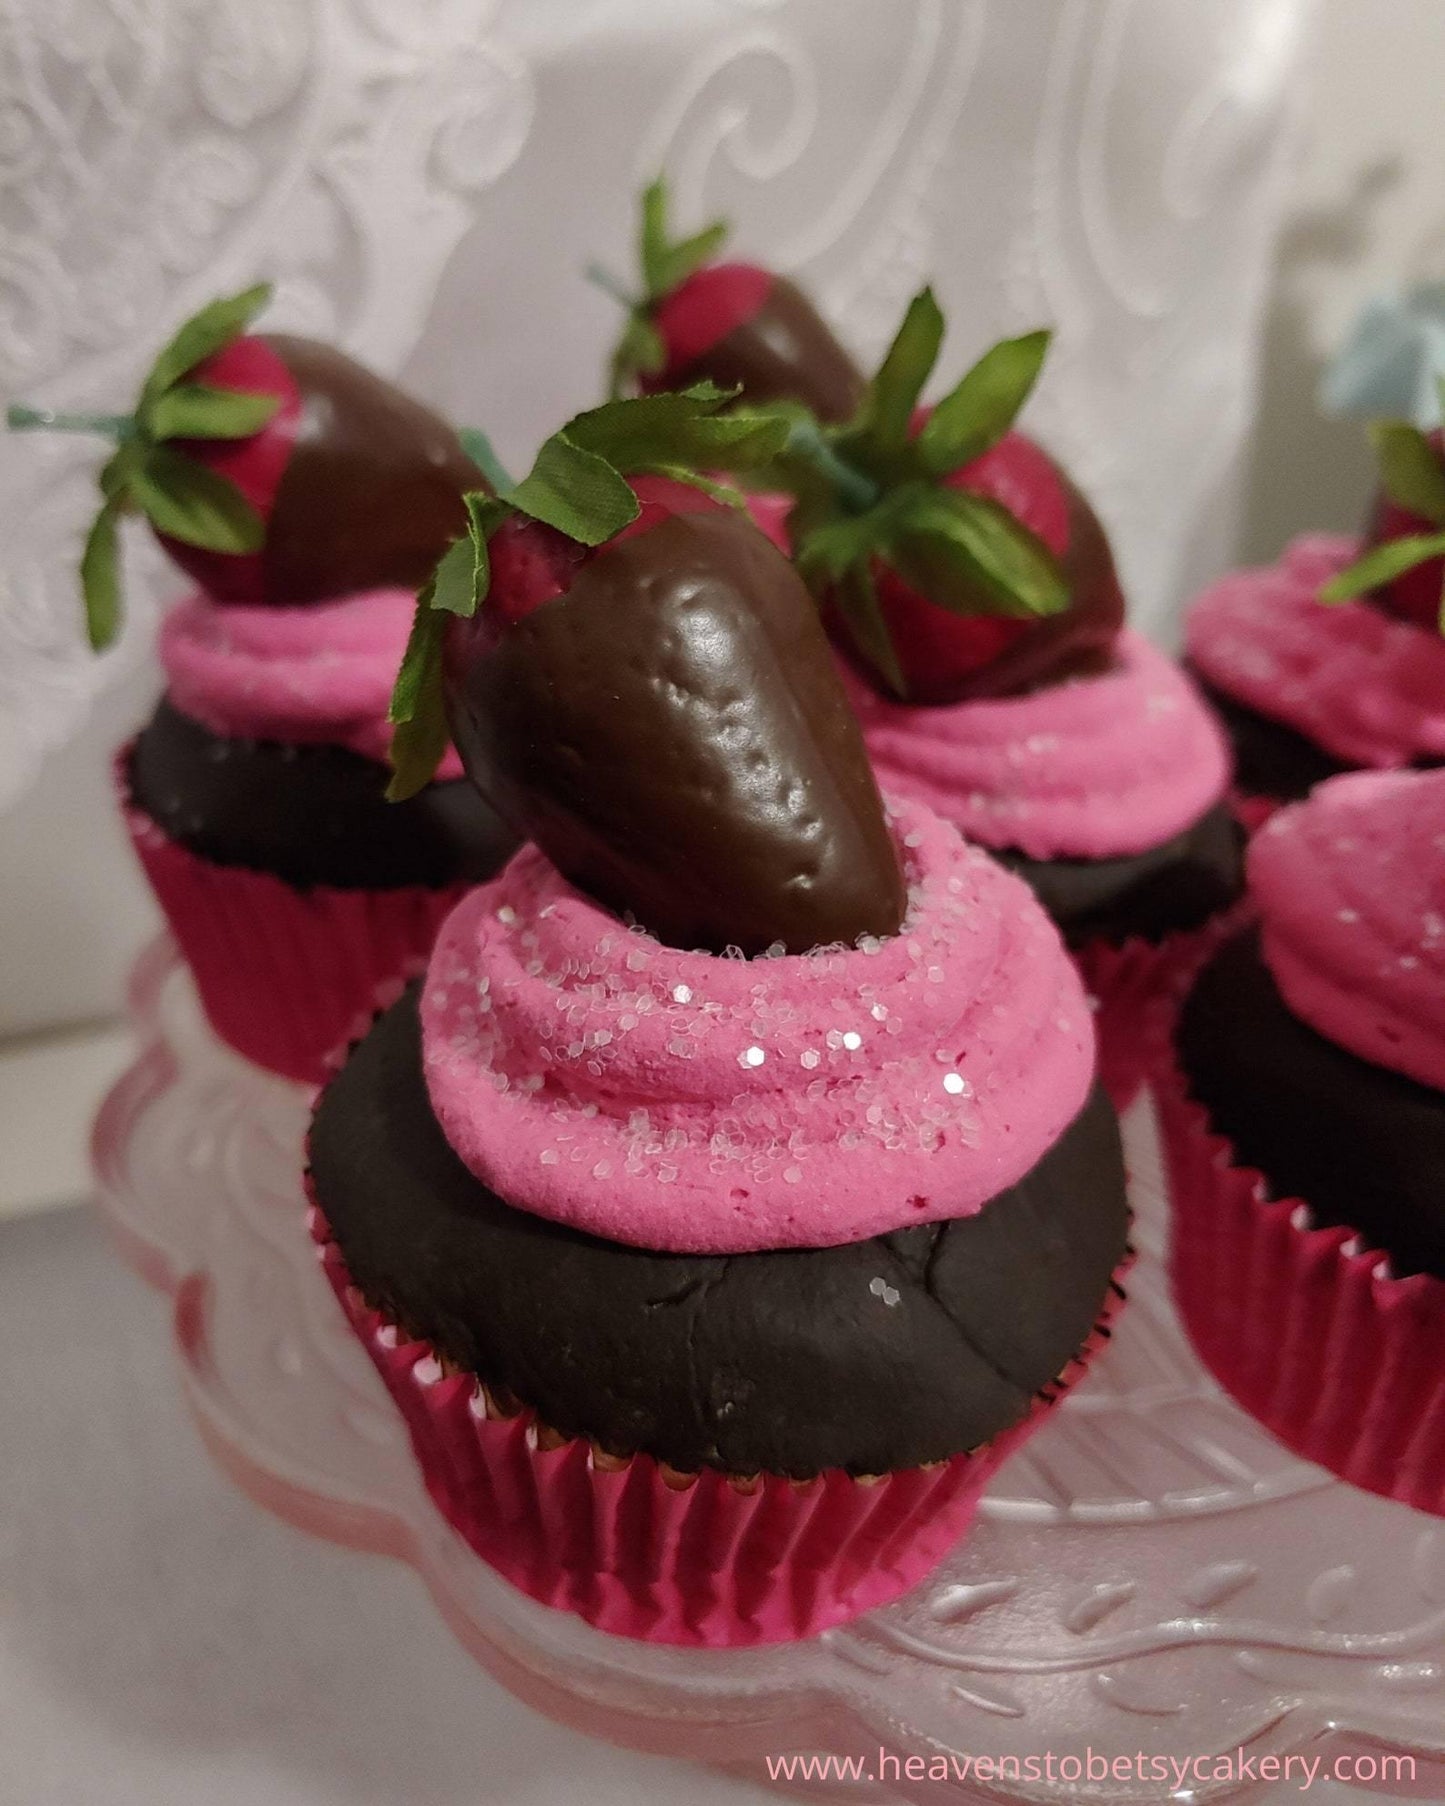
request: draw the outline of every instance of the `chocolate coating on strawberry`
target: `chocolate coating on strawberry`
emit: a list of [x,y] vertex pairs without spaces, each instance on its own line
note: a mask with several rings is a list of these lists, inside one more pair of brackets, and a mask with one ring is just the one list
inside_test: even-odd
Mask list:
[[169,554],[218,600],[294,606],[375,587],[419,588],[445,548],[466,525],[462,493],[487,487],[481,472],[463,450],[454,429],[438,415],[328,344],[292,335],[269,334],[235,341],[197,370],[196,378],[222,388],[250,388],[246,379],[265,355],[283,408],[256,439],[279,438],[279,448],[250,441],[183,444],[189,455],[230,477],[258,510],[266,527],[261,551],[239,559],[163,538]]
[[788,563],[744,517],[727,508],[667,517],[598,551],[581,565],[567,589],[499,628],[495,610],[449,626],[444,657],[448,719],[467,770],[490,800],[581,889],[670,944],[755,954],[780,943],[790,952],[897,932],[907,905],[901,872],[858,730],[836,677],[812,600]]
[[724,388],[737,388],[748,403],[800,402],[821,421],[832,423],[848,420],[859,405],[864,387],[863,376],[804,294],[789,280],[752,265],[717,265],[701,269],[655,306],[653,317],[666,357],[660,373],[642,377],[643,390],[680,388],[705,378]]

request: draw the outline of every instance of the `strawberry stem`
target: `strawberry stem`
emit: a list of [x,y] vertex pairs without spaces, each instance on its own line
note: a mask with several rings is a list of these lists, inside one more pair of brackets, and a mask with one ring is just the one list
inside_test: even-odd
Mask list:
[[863,514],[878,503],[882,494],[880,485],[841,457],[828,442],[816,423],[810,419],[798,419],[791,422],[785,455],[796,457],[808,464],[829,481],[845,511],[851,514]]
[[91,434],[104,437],[117,444],[133,438],[138,431],[134,416],[60,412],[15,403],[6,409],[6,425],[12,431],[42,430]]
[[585,267],[584,274],[587,281],[607,295],[629,312],[635,312],[645,307],[646,303],[628,293],[621,281],[602,265],[593,261]]

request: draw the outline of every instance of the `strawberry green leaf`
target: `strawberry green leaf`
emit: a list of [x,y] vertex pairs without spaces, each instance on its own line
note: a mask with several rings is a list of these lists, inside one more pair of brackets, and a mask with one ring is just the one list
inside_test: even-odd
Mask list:
[[718,413],[736,393],[706,384],[679,393],[664,393],[607,403],[575,417],[564,430],[570,442],[605,459],[616,471],[636,473],[665,463],[707,470],[739,471],[757,468],[773,460],[787,443],[790,428],[786,419],[770,412],[740,410],[726,414]]
[[431,608],[469,619],[486,596],[490,581],[488,535],[511,511],[506,504],[481,492],[469,492],[463,498],[468,514],[468,530],[450,546],[439,562],[429,590],[428,604]]
[[137,506],[161,534],[210,551],[238,554],[258,551],[265,542],[265,527],[261,518],[235,484],[164,444],[151,448],[129,477],[128,491]]
[[707,477],[686,466],[658,462],[632,472],[633,475],[650,474],[691,487],[717,501],[735,509],[747,510],[746,495],[734,485]]
[[931,288],[925,288],[911,302],[898,332],[868,390],[861,409],[856,433],[885,452],[901,450],[908,442],[911,419],[923,389],[937,361],[944,333],[944,319]]
[[386,793],[389,801],[402,801],[420,791],[434,776],[449,741],[442,685],[442,655],[447,616],[433,606],[433,586],[429,583],[421,592],[403,660],[393,692],[387,718],[395,725],[389,752],[393,775]]
[[629,317],[614,351],[611,364],[610,394],[614,400],[625,395],[640,375],[658,375],[666,364],[666,348],[660,332],[643,312],[634,312]]
[[1387,542],[1374,548],[1322,587],[1318,599],[1324,604],[1335,604],[1358,598],[1388,583],[1432,558],[1445,554],[1445,533],[1428,535],[1409,536]]
[[838,610],[859,653],[878,673],[894,694],[902,700],[907,697],[907,683],[878,600],[871,567],[865,562],[849,568],[835,590],[834,597]]
[[1436,525],[1445,527],[1445,467],[1424,433],[1406,421],[1385,421],[1371,424],[1369,432],[1379,460],[1384,489],[1396,503]]
[[[585,545],[601,545],[637,517],[641,509],[632,490],[618,470],[603,457],[572,440],[566,428],[543,443],[531,472],[506,498],[521,512],[552,526]],[[634,404],[609,404],[620,407]]]
[[852,569],[866,567],[888,539],[888,519],[880,509],[858,516],[834,516],[804,531],[798,538],[795,548],[794,561],[808,586],[818,595],[830,590]]
[[936,405],[916,441],[923,466],[933,476],[945,476],[976,458],[996,444],[1009,431],[1037,380],[1050,344],[1051,332],[1042,330],[998,343],[985,353],[948,395]]
[[162,392],[148,405],[143,418],[144,430],[157,441],[179,438],[231,440],[249,437],[260,431],[279,411],[283,400],[279,396],[227,390],[200,384],[177,384]]
[[998,502],[961,491],[921,490],[893,531],[884,555],[915,589],[942,608],[961,614],[987,613],[1020,618],[1043,617],[1063,612],[1071,601],[1068,586],[1056,559],[1047,547]]
[[513,487],[512,480],[497,454],[489,438],[480,428],[465,427],[458,431],[458,439],[464,451],[481,472],[494,491],[501,495]]
[[160,394],[171,387],[198,364],[244,333],[254,318],[264,309],[271,297],[271,285],[262,283],[233,296],[216,300],[186,321],[157,357],[142,391],[141,406],[142,410]]
[[649,301],[660,297],[665,291],[662,285],[665,276],[669,245],[668,215],[669,203],[665,177],[660,175],[643,190],[639,227],[638,252],[646,297]]
[[126,498],[129,494],[133,476],[146,457],[146,447],[131,440],[121,445],[101,469],[98,480],[102,494],[108,499],[112,497]]
[[727,221],[718,219],[690,237],[670,245],[660,265],[661,286],[652,293],[652,299],[658,299],[672,292],[710,261],[725,241],[730,229]]
[[120,621],[119,555],[117,525],[125,503],[120,496],[112,496],[105,500],[88,534],[80,565],[80,574],[89,643],[96,652],[104,650],[114,641]]

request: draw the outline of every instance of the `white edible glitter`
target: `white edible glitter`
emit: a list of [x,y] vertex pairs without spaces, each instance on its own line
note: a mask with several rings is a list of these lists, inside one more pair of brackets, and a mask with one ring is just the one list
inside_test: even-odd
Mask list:
[[672,995],[673,1000],[680,1004],[686,1004],[692,1002],[693,994],[691,987],[685,984],[678,984],[673,988]]
[[752,1044],[739,1055],[739,1064],[746,1067],[755,1068],[760,1066],[764,1063],[766,1056],[765,1050],[759,1046]]
[[862,1047],[862,1035],[856,1031],[846,1031],[842,1037],[842,1046],[849,1051],[856,1051]]
[[969,1082],[960,1074],[956,1072],[950,1072],[944,1075],[943,1084],[945,1091],[953,1095],[963,1096],[969,1094],[970,1089]]

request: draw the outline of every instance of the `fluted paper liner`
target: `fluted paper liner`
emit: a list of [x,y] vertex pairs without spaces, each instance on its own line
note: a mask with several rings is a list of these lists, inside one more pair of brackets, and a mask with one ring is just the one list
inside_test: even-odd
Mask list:
[[1291,1449],[1355,1485],[1445,1517],[1445,1283],[1426,1274],[1395,1279],[1380,1251],[1364,1249],[1348,1227],[1312,1227],[1306,1200],[1270,1200],[1264,1175],[1238,1162],[1232,1145],[1215,1133],[1176,1064],[1155,1080],[1173,1208],[1172,1277],[1179,1310],[1202,1361],[1237,1402]]
[[1215,916],[1196,929],[1174,933],[1155,943],[1136,936],[1116,945],[1098,938],[1070,950],[1093,1006],[1098,1043],[1098,1074],[1117,1112],[1124,1112],[1165,1057],[1167,1026],[1197,972],[1239,916],[1236,908]]
[[124,820],[143,869],[194,979],[205,1014],[221,1041],[265,1069],[308,1086],[322,1083],[336,1053],[365,1030],[378,1009],[394,999],[405,980],[421,970],[444,918],[470,887],[463,881],[438,889],[417,885],[368,890],[294,886],[271,874],[207,860],[174,841],[128,795],[129,746],[117,756],[115,771]]
[[614,1464],[581,1438],[557,1439],[527,1410],[499,1417],[473,1376],[447,1371],[428,1343],[410,1339],[359,1297],[314,1197],[310,1223],[324,1269],[343,1310],[404,1417],[429,1494],[442,1514],[474,1552],[527,1595],[614,1634],[662,1643],[721,1648],[804,1639],[890,1601],[920,1582],[959,1540],[974,1516],[980,1496],[1001,1463],[1031,1435],[1104,1343],[1123,1294],[1116,1274],[1099,1326],[1066,1370],[1023,1420],[982,1449],[938,1464],[861,1480],[835,1469],[801,1484],[775,1474],[736,1479],[711,1470],[680,1477],[643,1454]]

